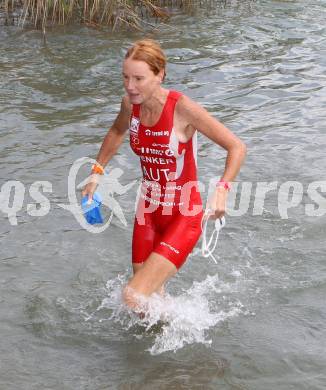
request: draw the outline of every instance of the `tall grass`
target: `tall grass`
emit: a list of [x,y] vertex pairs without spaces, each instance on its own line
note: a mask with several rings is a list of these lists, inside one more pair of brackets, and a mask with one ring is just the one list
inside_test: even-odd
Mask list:
[[165,20],[169,18],[169,13],[166,9],[176,7],[189,8],[196,0],[190,0],[0,0],[0,10],[2,10],[2,18],[5,18],[5,24],[18,24],[23,26],[26,24],[33,24],[36,28],[45,30],[45,28],[53,25],[75,23],[79,23],[94,27],[109,26],[114,30],[118,27],[130,27],[133,29],[141,29],[147,23],[151,23],[152,20]]

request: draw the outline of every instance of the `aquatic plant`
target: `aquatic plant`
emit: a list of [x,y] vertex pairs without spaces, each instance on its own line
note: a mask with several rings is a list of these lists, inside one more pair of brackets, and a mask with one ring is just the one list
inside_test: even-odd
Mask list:
[[147,25],[155,25],[155,21],[164,21],[169,18],[170,10],[174,8],[181,8],[188,9],[196,3],[196,1],[190,0],[0,0],[0,17],[4,20],[4,24],[32,25],[36,28],[45,30],[46,27],[57,25],[71,24],[76,23],[98,28],[100,27],[109,26],[114,30],[119,27],[127,27],[140,30]]

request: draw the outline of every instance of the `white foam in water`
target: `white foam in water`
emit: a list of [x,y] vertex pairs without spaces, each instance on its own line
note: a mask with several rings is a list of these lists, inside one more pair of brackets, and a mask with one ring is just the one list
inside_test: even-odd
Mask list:
[[121,324],[124,329],[128,329],[137,324],[145,328],[143,334],[135,336],[139,338],[146,337],[153,337],[153,333],[145,331],[159,324],[160,331],[154,333],[155,337],[154,344],[147,350],[153,355],[168,351],[176,351],[187,344],[200,343],[209,345],[211,341],[207,336],[207,331],[222,321],[237,315],[243,311],[242,303],[222,294],[229,294],[235,286],[228,283],[219,282],[218,275],[208,276],[202,282],[194,282],[192,286],[177,296],[172,296],[166,293],[164,297],[154,294],[146,300],[147,311],[143,319],[128,310],[122,301],[121,291],[127,280],[127,275],[119,275],[118,277],[107,282],[108,297],[103,300],[97,311],[104,308],[112,309],[112,313],[109,319]]

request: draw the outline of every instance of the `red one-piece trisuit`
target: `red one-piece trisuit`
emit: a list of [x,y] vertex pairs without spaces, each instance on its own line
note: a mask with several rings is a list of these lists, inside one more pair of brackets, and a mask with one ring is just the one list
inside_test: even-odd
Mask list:
[[202,204],[197,181],[197,131],[187,143],[179,141],[173,126],[174,110],[181,93],[174,91],[170,91],[158,122],[153,126],[146,126],[140,123],[140,105],[133,105],[129,131],[131,148],[140,158],[143,177],[135,219],[132,248],[132,263],[143,263],[152,252],[158,253],[170,261],[179,269],[185,261],[188,255],[196,244],[201,234]]

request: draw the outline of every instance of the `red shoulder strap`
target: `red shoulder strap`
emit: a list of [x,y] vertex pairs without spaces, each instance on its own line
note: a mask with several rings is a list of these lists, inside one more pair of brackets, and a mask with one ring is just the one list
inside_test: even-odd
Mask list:
[[132,105],[132,115],[137,118],[139,118],[140,114],[140,106],[139,104],[136,104]]
[[170,90],[169,98],[174,100],[177,101],[180,97],[181,95],[182,97],[182,93],[178,92],[179,91]]
[[176,91],[170,90],[168,97],[168,101],[166,107],[166,109],[169,115],[168,115],[171,119],[172,121],[173,117],[175,106],[178,100],[182,95],[180,92]]

